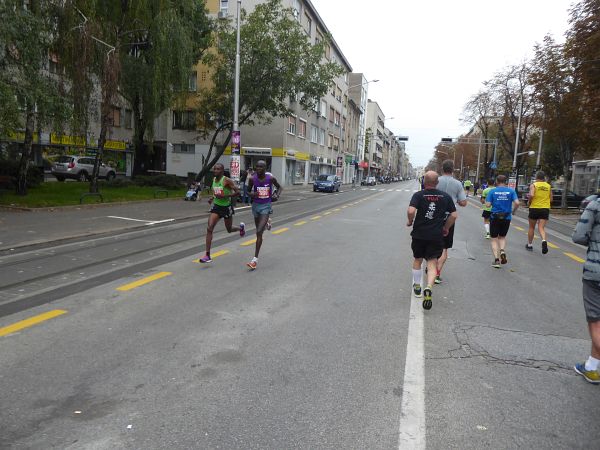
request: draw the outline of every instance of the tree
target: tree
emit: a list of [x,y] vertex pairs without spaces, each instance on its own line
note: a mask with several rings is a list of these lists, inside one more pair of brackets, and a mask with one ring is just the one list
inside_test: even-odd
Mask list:
[[[494,103],[489,90],[481,90],[469,99],[463,110],[463,115],[462,122],[470,124],[474,124],[473,126],[478,129],[483,140],[487,140],[490,135],[491,128],[493,128],[493,124],[496,119],[496,112],[494,109]],[[484,156],[483,160],[484,166],[484,178],[488,179],[490,174],[489,163],[489,146],[484,144]]]
[[[149,152],[145,145],[145,135],[152,136],[154,121],[162,112],[173,105],[178,94],[187,90],[191,74],[191,67],[200,60],[210,43],[210,34],[212,27],[205,10],[203,1],[179,1],[176,6],[169,3],[163,4],[150,4],[144,15],[140,14],[138,29],[131,40],[134,41],[129,52],[123,54],[121,87],[120,92],[132,107],[134,122],[134,137],[135,159],[134,175],[138,173],[142,167],[148,167]],[[185,101],[185,97],[180,95],[179,102]]]
[[565,57],[564,49],[562,45],[556,43],[552,37],[547,34],[542,44],[535,45],[535,56],[530,73],[530,79],[535,89],[535,98],[542,105],[545,115],[544,126],[546,133],[557,146],[565,180],[565,187],[562,198],[561,207],[566,209],[566,187],[569,180],[570,169],[576,152],[582,154],[586,153],[585,136],[582,126],[580,106],[582,102],[582,90],[569,59]]
[[[572,59],[574,75],[579,82],[582,91],[581,98],[581,120],[586,124],[585,131],[589,134],[589,138],[595,142],[600,142],[600,0],[582,0],[571,8],[570,23],[570,28],[567,32],[567,40],[565,50],[566,56]],[[597,143],[594,150],[599,151]]]
[[2,104],[0,115],[0,132],[9,133],[24,128],[24,142],[20,156],[16,190],[17,195],[27,195],[27,175],[32,155],[34,131],[48,125],[59,128],[69,115],[68,99],[59,77],[50,73],[47,66],[50,54],[55,50],[56,36],[54,28],[56,13],[52,2],[41,0],[30,0],[26,8],[22,0],[3,0],[0,4],[0,16],[2,23],[0,30],[0,100]]
[[198,50],[203,44],[202,38],[208,26],[203,3],[192,0],[179,0],[175,2],[165,2],[161,0],[128,1],[65,0],[61,26],[63,39],[61,47],[69,63],[75,101],[75,128],[84,133],[89,127],[89,108],[93,98],[95,82],[99,83],[100,111],[100,132],[94,168],[90,183],[90,192],[98,192],[97,178],[108,130],[112,125],[113,105],[121,94],[129,99],[136,115],[136,151],[143,157],[142,151],[145,131],[151,130],[153,119],[172,101],[174,93],[187,84],[191,66],[199,55]]
[[[323,61],[327,42],[311,44],[305,31],[294,17],[290,9],[283,8],[279,0],[269,0],[260,4],[249,14],[242,10],[240,72],[239,125],[269,124],[275,117],[285,117],[290,113],[289,98],[296,97],[304,109],[309,111],[326,92],[335,77],[343,72],[337,63]],[[215,33],[215,46],[202,60],[211,69],[212,85],[201,89],[198,98],[198,109],[203,136],[208,138],[212,133],[208,154],[197,177],[199,181],[220,158],[230,141],[233,129],[234,84],[236,45],[236,31],[229,20],[220,20]],[[217,141],[222,133],[221,142],[218,146]]]

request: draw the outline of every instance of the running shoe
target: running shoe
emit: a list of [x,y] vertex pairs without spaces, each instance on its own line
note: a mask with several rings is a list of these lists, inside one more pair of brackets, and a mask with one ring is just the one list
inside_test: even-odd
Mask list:
[[600,384],[600,373],[596,370],[585,370],[585,363],[575,364],[574,369],[576,372],[584,377],[587,382],[594,384]]
[[435,277],[434,283],[437,284],[441,284],[443,280],[442,280],[440,276],[439,275]]
[[500,252],[500,256],[501,264],[507,264],[507,257],[505,252],[503,251],[505,250],[501,250]]
[[239,231],[240,237],[244,237],[246,233],[245,228],[245,223],[241,222],[240,221],[239,227]]
[[430,286],[427,286],[423,291],[423,295],[424,295],[422,304],[424,309],[429,311],[432,307],[432,291]]
[[500,266],[500,260],[497,258],[496,258],[493,263],[492,266],[494,268],[498,268],[499,270]]
[[266,224],[266,228],[267,230],[271,230],[272,226],[271,218],[269,217]]
[[491,237],[490,233],[488,233],[490,232],[486,233],[485,237],[486,239],[490,239]]
[[211,263],[213,261],[210,256],[211,255],[206,254],[205,256],[199,259],[199,262],[202,263]]
[[542,241],[542,254],[547,254],[548,252],[548,246],[547,241]]
[[422,289],[420,284],[415,284],[417,283],[413,284],[413,291],[415,296],[420,298],[422,295]]
[[251,261],[246,264],[248,268],[252,269],[250,270],[255,270],[257,267],[257,263],[255,261]]
[[533,246],[529,244],[526,244],[525,248],[527,249],[525,250],[532,251],[533,251]]

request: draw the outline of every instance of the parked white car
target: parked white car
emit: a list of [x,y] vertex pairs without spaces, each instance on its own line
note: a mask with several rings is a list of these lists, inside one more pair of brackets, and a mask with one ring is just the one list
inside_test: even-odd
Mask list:
[[[84,182],[90,179],[93,172],[95,157],[72,156],[64,155],[59,157],[52,166],[51,171],[58,181],[64,181],[68,178]],[[104,178],[109,181],[115,178],[116,176],[115,170],[111,167],[101,163],[99,168],[98,177],[100,178]]]

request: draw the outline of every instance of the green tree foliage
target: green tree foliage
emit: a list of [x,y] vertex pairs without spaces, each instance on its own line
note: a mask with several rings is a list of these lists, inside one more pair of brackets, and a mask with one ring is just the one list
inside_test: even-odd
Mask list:
[[18,195],[27,195],[27,174],[32,155],[32,148],[34,131],[48,125],[58,129],[69,115],[69,103],[59,77],[49,72],[48,67],[49,55],[56,49],[55,34],[56,12],[54,2],[42,0],[32,0],[26,3],[21,0],[3,0],[0,4],[0,72],[0,130],[2,134],[11,133],[24,128],[25,136],[20,159],[16,189]]
[[[543,124],[546,134],[557,146],[564,174],[568,181],[569,170],[572,164],[575,153],[585,155],[588,149],[586,145],[585,133],[582,125],[580,108],[582,97],[581,85],[575,75],[573,67],[565,56],[563,46],[556,43],[551,36],[545,36],[543,43],[535,45],[535,53],[530,72],[530,78],[535,90],[535,97],[543,111]],[[562,207],[566,208],[566,188],[563,192]]]
[[[294,96],[305,110],[311,110],[319,99],[326,93],[334,78],[342,73],[342,68],[336,63],[324,61],[325,47],[329,43],[321,42],[313,45],[306,33],[294,17],[290,9],[283,8],[279,0],[270,0],[258,5],[251,14],[242,13],[241,34],[239,120],[240,125],[268,124],[276,117],[284,117],[291,113],[289,99]],[[233,127],[234,82],[236,53],[236,29],[229,20],[220,20],[216,28],[214,51],[208,52],[202,60],[212,71],[212,86],[204,87],[199,94],[199,111],[202,121],[203,132],[206,137],[212,135],[209,152],[197,179],[202,179],[223,153],[230,141]],[[221,142],[217,146],[217,140],[223,132]]]
[[[570,18],[570,28],[567,33],[566,54],[571,60],[575,76],[580,84],[582,92],[581,101],[581,120],[585,123],[586,132],[590,134],[590,139],[596,143],[600,142],[600,0],[583,0],[572,7]],[[598,144],[594,150],[599,151]]]
[[69,74],[72,81],[75,100],[75,127],[83,133],[89,128],[90,116],[88,111],[93,110],[94,84],[99,80],[100,100],[100,122],[101,126],[95,164],[90,184],[90,192],[97,192],[97,177],[108,130],[111,126],[112,107],[121,95],[128,99],[135,111],[136,138],[138,149],[142,152],[144,133],[151,129],[152,121],[173,99],[173,95],[187,83],[191,66],[200,55],[199,50],[206,38],[208,24],[203,3],[193,0],[182,0],[167,2],[160,0],[131,1],[125,0],[65,0],[63,7],[63,14],[60,26],[64,56],[69,63]]

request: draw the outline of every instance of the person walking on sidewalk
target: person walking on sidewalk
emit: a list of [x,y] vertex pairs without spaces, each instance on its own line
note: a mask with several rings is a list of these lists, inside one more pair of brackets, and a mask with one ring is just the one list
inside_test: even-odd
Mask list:
[[[461,182],[453,177],[454,169],[454,162],[451,160],[445,160],[442,164],[442,169],[443,175],[439,179],[437,189],[446,192],[452,199],[455,204],[464,207],[467,205],[466,195]],[[444,265],[448,257],[448,249],[453,248],[454,226],[453,224],[449,229],[449,233],[444,238],[444,249],[442,254],[438,261],[435,281],[436,285],[442,283],[441,274]]]
[[491,208],[490,226],[491,244],[494,261],[491,267],[500,268],[500,264],[506,264],[508,260],[505,252],[506,244],[506,238],[511,222],[512,216],[519,207],[519,201],[515,190],[506,186],[506,176],[500,174],[496,179],[496,186],[488,192],[486,199],[486,207]]
[[[414,227],[411,233],[412,239],[411,246],[414,258],[412,271],[413,275],[413,291],[416,297],[423,297],[423,308],[429,310],[432,306],[432,287],[434,283],[438,258],[442,255],[444,248],[444,236],[448,234],[457,217],[456,207],[451,197],[446,193],[437,189],[438,175],[435,171],[428,171],[424,176],[424,190],[413,193],[407,212],[407,227]],[[423,258],[427,261],[427,283],[423,293],[421,286]]]
[[487,207],[486,202],[487,195],[494,186],[494,180],[490,178],[489,183],[485,189],[481,192],[481,196],[480,200],[483,205],[482,210],[482,215],[484,223],[485,233],[485,238],[490,240],[490,224],[491,208]]
[[583,302],[588,328],[592,343],[591,348],[591,353],[586,362],[574,365],[574,370],[589,382],[595,384],[600,384],[600,201],[596,199],[588,204],[575,228],[572,238],[574,242],[588,247],[586,260],[583,269]]
[[211,263],[212,259],[210,255],[214,229],[219,220],[223,217],[227,233],[238,231],[242,238],[245,234],[245,225],[242,221],[237,228],[232,226],[234,211],[231,198],[236,198],[240,192],[238,188],[232,180],[224,176],[224,166],[220,163],[216,163],[213,167],[213,172],[214,176],[212,184],[213,197],[209,198],[209,204],[213,203],[209,214],[206,238],[206,252],[204,256],[198,260],[201,263]]
[[528,218],[529,222],[527,250],[532,251],[533,249],[532,245],[534,238],[535,227],[537,223],[540,236],[542,240],[542,254],[548,254],[548,246],[546,236],[545,226],[549,219],[551,203],[551,185],[546,182],[545,172],[539,170],[536,175],[536,180],[530,187],[528,201],[529,211]]
[[[268,224],[270,225],[270,214],[272,214],[272,202],[278,199],[283,189],[275,177],[266,171],[266,162],[261,160],[256,165],[256,172],[249,181],[249,196],[253,199],[252,206],[252,211],[256,227],[256,244],[254,257],[246,264],[251,270],[255,270],[257,267],[259,253],[263,242],[263,233]],[[273,191],[273,185],[276,189],[276,192]]]

